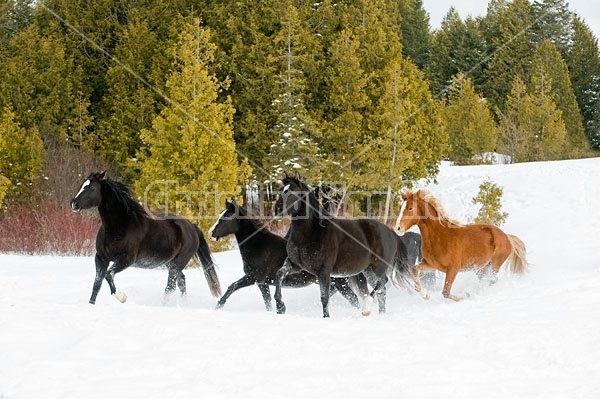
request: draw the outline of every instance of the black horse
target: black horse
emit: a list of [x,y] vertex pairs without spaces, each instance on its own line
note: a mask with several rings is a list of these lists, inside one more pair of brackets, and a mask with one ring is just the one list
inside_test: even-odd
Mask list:
[[[271,232],[258,220],[249,215],[246,209],[240,206],[234,201],[226,201],[226,207],[215,224],[211,228],[208,233],[209,238],[218,240],[233,233],[237,240],[243,263],[244,276],[230,285],[217,304],[217,308],[223,307],[229,296],[239,289],[256,283],[261,291],[267,311],[272,311],[270,290],[269,286],[274,284],[276,273],[284,262],[287,256],[287,240]],[[292,288],[303,287],[316,282],[316,277],[306,271],[289,276],[283,280],[282,286]],[[339,291],[353,306],[358,307],[358,300],[356,294],[352,291],[346,278],[332,278],[332,292]]]
[[321,291],[321,299],[323,310],[323,317],[329,317],[328,303],[331,276],[354,276],[364,271],[370,275],[370,281],[374,281],[374,288],[371,296],[377,295],[380,312],[385,312],[386,283],[389,275],[395,285],[404,285],[410,274],[411,265],[409,265],[405,245],[393,231],[383,224],[371,219],[339,219],[332,216],[321,206],[314,194],[299,178],[286,175],[274,211],[277,214],[281,213],[290,215],[292,219],[287,247],[288,258],[276,275],[276,288],[275,297],[278,313],[285,313],[285,308],[281,293],[282,281],[288,274],[305,270],[317,276]]
[[420,262],[422,258],[421,247],[422,239],[420,234],[413,232],[408,232],[403,235],[398,237],[402,240],[407,249],[407,253],[408,261],[411,266],[415,266]]
[[[157,219],[146,211],[132,196],[131,191],[120,182],[107,178],[106,172],[90,174],[75,197],[70,201],[73,212],[97,206],[102,224],[97,233],[95,262],[96,272],[90,303],[94,304],[103,280],[107,279],[112,295],[124,303],[127,297],[116,289],[113,279],[114,275],[132,265],[141,268],[154,268],[165,264],[169,271],[165,294],[173,293],[177,284],[182,294],[186,293],[185,277],[182,271],[192,258],[200,260],[212,295],[219,298],[221,291],[220,284],[207,243],[198,227],[186,219],[174,215],[164,219]],[[108,268],[110,261],[112,266]]]

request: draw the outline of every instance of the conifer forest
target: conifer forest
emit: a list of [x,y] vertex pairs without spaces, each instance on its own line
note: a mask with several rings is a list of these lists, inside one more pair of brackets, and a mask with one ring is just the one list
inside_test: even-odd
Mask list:
[[[600,58],[598,41],[582,16],[571,12],[566,0],[490,0],[485,16],[463,18],[450,7],[439,29],[432,29],[421,0],[360,0],[338,1],[266,0],[262,1],[158,0],[0,0],[0,204],[0,250],[44,251],[26,239],[28,225],[44,223],[40,215],[56,214],[65,227],[46,233],[52,240],[63,239],[66,246],[51,251],[86,253],[86,248],[69,248],[71,230],[89,229],[92,238],[99,223],[89,215],[71,215],[68,202],[90,172],[103,170],[131,187],[138,196],[157,200],[168,190],[175,190],[168,206],[183,214],[218,215],[223,204],[206,199],[216,191],[242,198],[246,188],[267,185],[275,190],[283,172],[298,172],[308,183],[343,182],[350,190],[381,193],[382,201],[418,179],[434,180],[443,159],[459,164],[490,163],[490,154],[503,154],[513,163],[597,156],[600,149]],[[21,237],[11,241],[6,234],[18,225]],[[214,222],[215,217],[199,222],[202,230]]]

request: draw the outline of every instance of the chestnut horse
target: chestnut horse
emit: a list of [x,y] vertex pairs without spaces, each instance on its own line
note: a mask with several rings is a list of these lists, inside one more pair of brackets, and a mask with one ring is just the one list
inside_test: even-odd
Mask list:
[[422,260],[413,271],[415,279],[415,289],[420,292],[422,288],[418,277],[419,271],[440,270],[446,274],[442,293],[444,297],[459,301],[463,296],[452,295],[450,291],[458,271],[474,269],[480,279],[485,275],[487,271],[491,271],[490,283],[494,283],[497,279],[496,275],[502,265],[508,260],[511,272],[518,274],[523,274],[527,268],[525,245],[520,239],[515,236],[506,234],[496,226],[484,224],[463,225],[447,216],[437,200],[427,190],[418,190],[402,194],[403,201],[400,213],[395,227],[400,235],[404,234],[409,228],[416,224],[419,228],[422,236]]

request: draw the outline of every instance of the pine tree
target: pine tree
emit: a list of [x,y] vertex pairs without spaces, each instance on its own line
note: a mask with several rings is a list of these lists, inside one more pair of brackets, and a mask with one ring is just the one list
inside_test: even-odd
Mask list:
[[532,28],[533,38],[536,44],[539,45],[546,39],[550,40],[558,50],[562,56],[565,56],[571,44],[573,33],[572,28],[573,14],[569,9],[568,3],[564,0],[545,0],[539,1],[537,0],[532,3],[533,17],[535,23]]
[[540,92],[546,92],[543,87],[535,87],[541,85],[546,84],[544,77],[547,77],[552,89],[551,94],[556,105],[562,112],[562,118],[565,124],[567,130],[566,143],[563,154],[566,157],[577,157],[589,153],[589,145],[585,136],[581,114],[571,84],[568,69],[555,46],[547,38],[538,47],[534,55],[531,67],[530,89]]
[[141,146],[140,132],[144,129],[150,128],[157,111],[157,95],[142,79],[160,90],[164,83],[157,77],[154,69],[157,62],[166,62],[165,57],[160,56],[163,45],[145,21],[140,21],[133,19],[121,37],[121,42],[115,49],[115,56],[120,62],[112,61],[106,75],[107,90],[104,97],[101,117],[94,138],[87,143],[95,152],[119,167],[121,179],[134,180],[136,169],[135,159]]
[[321,179],[324,171],[324,161],[313,138],[318,136],[319,129],[315,121],[309,116],[304,104],[303,97],[306,87],[302,70],[299,69],[302,59],[307,54],[303,54],[303,29],[300,23],[297,11],[290,3],[285,11],[281,30],[274,35],[275,44],[279,51],[282,66],[280,80],[282,93],[273,101],[273,108],[278,116],[277,123],[273,128],[277,140],[270,146],[270,150],[266,160],[266,169],[270,172],[269,181],[275,181],[280,178],[284,172],[295,171],[309,181],[317,181]]
[[498,107],[500,111],[504,109],[504,102],[510,90],[514,77],[518,75],[525,77],[529,77],[529,66],[531,62],[531,57],[535,50],[535,44],[531,37],[531,28],[533,21],[533,13],[531,5],[527,0],[515,0],[511,2],[500,0],[490,3],[485,21],[485,38],[489,46],[490,54],[495,54],[487,65],[485,72],[488,77],[483,90],[484,97],[488,99],[492,107]]
[[[221,50],[215,54],[219,68],[214,71],[221,80],[229,79],[231,83],[226,90],[222,91],[221,96],[229,95],[236,111],[234,122],[234,131],[236,144],[239,151],[246,156],[257,174],[263,169],[263,160],[269,152],[270,146],[276,140],[272,128],[278,121],[272,104],[281,92],[277,76],[280,70],[272,36],[280,27],[280,14],[276,11],[283,6],[281,1],[269,0],[258,2],[247,0],[236,2],[226,2],[211,0],[205,0],[202,8],[206,16],[207,25],[214,33],[214,40]],[[261,177],[268,178],[268,173]]]
[[429,56],[432,39],[429,23],[429,16],[423,7],[423,0],[406,0],[399,2],[401,19],[400,23],[402,35],[402,52],[404,57],[409,58],[422,70],[429,62]]
[[454,77],[447,96],[446,115],[446,123],[449,136],[450,150],[449,157],[457,163],[469,163],[476,162],[476,157],[479,156],[479,161],[484,161],[484,153],[495,151],[498,134],[497,128],[487,102],[479,95],[475,91],[470,79],[463,74],[459,74]]
[[472,203],[481,205],[477,216],[474,220],[475,223],[491,224],[497,226],[501,226],[505,221],[508,216],[508,213],[502,211],[501,199],[503,194],[503,188],[497,185],[490,180],[485,180],[479,187],[479,191],[476,197],[472,198]]
[[440,30],[435,32],[431,51],[430,62],[428,66],[428,76],[431,81],[432,91],[436,94],[446,90],[451,83],[453,76],[461,72],[467,73],[477,87],[481,86],[484,82],[483,69],[482,63],[486,56],[486,45],[480,31],[479,22],[469,17],[463,22],[456,10],[452,7],[444,18]]
[[560,159],[565,145],[566,128],[562,118],[562,113],[557,107],[553,99],[550,78],[546,75],[541,75],[529,91],[518,74],[514,80],[512,89],[506,100],[506,111],[501,114],[500,131],[505,152],[512,156],[513,162],[523,162]]
[[11,107],[7,105],[3,109],[0,115],[0,196],[8,195],[18,200],[23,198],[32,192],[32,187],[39,179],[44,157],[43,143],[38,132],[35,127],[28,130],[20,126],[16,119],[16,115]]
[[373,125],[372,129],[380,132],[370,144],[369,148],[361,156],[372,169],[364,175],[368,183],[365,188],[386,192],[384,217],[387,221],[393,193],[400,189],[407,180],[431,177],[437,173],[437,166],[445,151],[447,139],[443,125],[436,122],[436,103],[432,100],[426,80],[416,65],[409,60],[399,58],[384,71],[386,84],[384,94],[377,105],[372,121]]
[[589,142],[595,151],[600,151],[600,99],[600,52],[598,42],[590,29],[581,18],[575,17],[573,23],[574,32],[573,43],[566,57],[566,61],[568,66],[573,90],[582,115],[585,131]]
[[327,106],[323,111],[325,123],[320,140],[323,144],[324,153],[328,154],[330,162],[335,170],[335,176],[347,180],[358,174],[360,167],[355,156],[361,152],[361,136],[364,131],[365,122],[363,112],[369,105],[369,99],[366,93],[367,77],[361,66],[359,55],[360,42],[358,37],[349,30],[343,30],[337,36],[330,49],[330,56],[329,65],[324,72],[329,82],[327,96]]
[[[210,41],[210,32],[201,27],[198,19],[182,22],[182,30],[178,39],[170,49],[174,60],[171,74],[166,83],[166,95],[170,100],[152,123],[152,128],[143,130],[141,136],[145,148],[139,153],[140,177],[135,186],[136,191],[152,208],[155,198],[161,198],[169,211],[181,213],[187,216],[205,217],[200,222],[201,227],[206,228],[213,222],[223,202],[222,196],[235,196],[238,176],[238,163],[234,146],[232,125],[233,109],[230,102],[217,102],[218,92],[224,85],[208,72],[207,65],[213,62],[215,47]],[[159,183],[175,179],[176,184]]]
[[25,129],[37,128],[46,143],[71,143],[75,145],[81,145],[92,122],[88,112],[89,101],[82,84],[81,70],[75,65],[74,60],[69,54],[62,39],[56,36],[55,31],[50,28],[50,33],[41,32],[39,25],[31,24],[28,28],[15,35],[10,42],[9,55],[3,64],[0,74],[0,102],[10,103],[19,121]]

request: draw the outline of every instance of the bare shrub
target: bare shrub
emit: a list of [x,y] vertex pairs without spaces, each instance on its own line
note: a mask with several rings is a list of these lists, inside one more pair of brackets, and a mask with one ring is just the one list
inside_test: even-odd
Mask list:
[[11,206],[0,218],[0,252],[12,252],[30,254],[86,255],[94,254],[94,246],[96,233],[100,224],[99,218],[93,212],[79,213],[72,212],[69,207],[59,204],[54,201],[48,201],[32,207],[22,204]]

